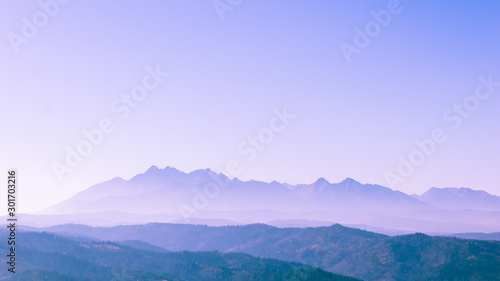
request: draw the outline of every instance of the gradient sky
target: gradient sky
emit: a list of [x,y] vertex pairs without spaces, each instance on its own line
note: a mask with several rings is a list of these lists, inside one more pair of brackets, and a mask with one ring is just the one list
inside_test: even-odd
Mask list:
[[[23,18],[30,19],[42,10],[37,1],[14,1],[0,0],[0,53],[1,171],[13,167],[19,170],[19,205],[23,212],[35,211],[62,200],[92,185],[119,176],[127,179],[155,164],[160,167],[171,166],[186,172],[202,168],[224,172],[227,161],[238,161],[243,169],[237,178],[294,183],[311,183],[321,176],[334,183],[350,177],[363,183],[388,184],[384,176],[387,171],[396,172],[401,156],[406,157],[416,149],[415,140],[430,137],[433,129],[442,128],[448,136],[412,175],[393,188],[409,194],[423,192],[431,187],[469,187],[500,195],[498,180],[500,152],[500,87],[455,130],[442,117],[445,112],[474,93],[479,77],[492,75],[494,81],[500,81],[500,1],[400,1],[400,11],[348,64],[339,46],[342,42],[353,44],[356,26],[362,29],[373,19],[371,12],[386,9],[390,1],[284,1],[244,0],[220,19],[211,1],[72,1],[62,6],[16,53],[9,40],[9,34],[22,35]],[[75,147],[84,137],[81,130],[96,128],[102,118],[109,118],[116,126],[81,164],[59,182],[51,166],[54,161],[65,163],[66,146]],[[157,66],[171,75],[123,120],[109,108],[114,101],[141,83],[147,68]],[[238,145],[267,126],[275,109],[286,107],[296,118],[250,161],[238,152]]]

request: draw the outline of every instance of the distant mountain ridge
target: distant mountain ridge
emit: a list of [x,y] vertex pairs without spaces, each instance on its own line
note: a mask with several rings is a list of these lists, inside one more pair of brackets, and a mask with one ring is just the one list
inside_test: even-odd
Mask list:
[[432,187],[420,196],[415,196],[415,198],[441,209],[463,209],[486,210],[491,210],[500,211],[500,197],[492,195],[482,190],[473,190],[469,188],[440,188]]
[[[308,201],[312,201],[312,204],[323,207],[323,209],[328,209],[328,206],[332,204],[343,210],[355,209],[358,210],[362,209],[371,210],[392,210],[396,209],[405,210],[412,210],[432,207],[431,206],[399,191],[395,191],[389,188],[378,185],[362,184],[349,177],[342,182],[333,184],[323,178],[319,178],[315,183],[307,185],[303,184],[299,185],[292,189],[294,193],[304,198]],[[352,204],[356,201],[359,205]]]
[[[204,185],[214,182],[214,177],[220,181],[228,184],[218,196],[247,201],[252,198],[257,199],[244,209],[245,202],[240,202],[236,207],[242,210],[266,209],[283,211],[288,206],[279,206],[278,198],[282,201],[288,200],[287,204],[301,207],[307,210],[325,210],[350,208],[355,200],[359,202],[362,208],[373,210],[373,209],[402,208],[407,209],[430,208],[429,204],[402,192],[393,190],[379,185],[362,184],[350,178],[338,183],[333,184],[322,178],[311,184],[288,185],[275,182],[267,183],[253,180],[244,182],[236,178],[231,180],[221,173],[215,173],[209,169],[197,170],[189,173],[185,173],[171,167],[160,169],[154,165],[144,173],[136,175],[128,181],[118,177],[106,182],[97,184],[79,193],[73,197],[43,211],[42,213],[76,213],[110,211],[130,211],[130,207],[138,204],[128,202],[130,198],[154,201],[146,208],[142,207],[137,209],[137,213],[170,213],[178,211],[177,205],[181,202],[189,203],[195,195],[192,189],[197,187],[203,191]],[[157,198],[162,198],[162,206],[172,201],[174,208],[162,208],[154,204]],[[271,198],[273,202],[266,202],[263,197]],[[105,202],[99,202],[105,198]]]
[[[230,179],[222,173],[215,173],[209,169],[199,170],[186,173],[171,167],[161,169],[154,165],[146,171],[127,180],[118,177],[95,185],[60,203],[46,209],[39,213],[43,215],[75,215],[75,219],[82,214],[107,213],[106,218],[117,223],[127,223],[126,215],[120,215],[120,220],[112,218],[112,213],[132,214],[129,217],[143,216],[140,220],[129,221],[134,223],[145,222],[165,222],[199,220],[207,219],[240,223],[268,222],[276,220],[303,220],[335,222],[409,231],[452,233],[467,232],[491,232],[500,231],[500,198],[482,191],[460,188],[430,189],[421,195],[409,195],[380,185],[362,184],[350,178],[338,183],[331,183],[321,177],[315,183],[292,185],[278,182],[242,181],[236,178]],[[155,219],[147,220],[148,216]]]
[[482,240],[499,241],[500,241],[500,232],[495,232],[497,233],[461,233],[453,234],[452,236],[454,237],[466,239]]

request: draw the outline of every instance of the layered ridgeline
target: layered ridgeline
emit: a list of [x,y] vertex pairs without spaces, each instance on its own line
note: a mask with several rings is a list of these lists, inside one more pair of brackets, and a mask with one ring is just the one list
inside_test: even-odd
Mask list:
[[[256,258],[246,254],[211,252],[179,252],[155,251],[143,249],[147,243],[142,243],[140,249],[112,242],[78,241],[46,233],[32,233],[22,232],[18,234],[22,242],[17,248],[17,262],[15,275],[5,270],[0,272],[0,279],[28,281],[33,280],[61,281],[76,280],[80,281],[113,280],[211,281],[229,280],[234,281],[289,280],[318,281],[355,281],[355,279],[337,275],[301,264],[268,259]],[[0,260],[5,265],[8,251],[6,242],[0,245]]]
[[241,226],[212,227],[196,225],[166,224],[137,225],[97,228],[79,225],[61,225],[39,230],[51,232],[72,237],[83,237],[83,239],[98,239],[102,241],[114,241],[118,243],[153,251],[205,251],[240,252],[263,258],[273,258],[286,261],[304,263],[337,274],[355,277],[366,281],[375,280],[500,280],[500,242],[471,240],[416,234],[390,237],[385,235],[336,225],[328,227],[306,228],[278,228],[262,224]]
[[431,233],[486,232],[500,232],[500,198],[482,191],[477,191],[465,188],[433,188],[421,195],[409,195],[380,185],[362,184],[349,178],[339,183],[331,183],[322,178],[311,184],[290,185],[285,183],[252,181],[241,181],[237,178],[231,179],[207,169],[185,173],[170,167],[163,169],[153,166],[144,173],[127,180],[117,178],[95,185],[60,203],[45,210],[35,217],[24,216],[24,223],[47,225],[72,222],[96,225],[109,225],[152,222],[177,222],[204,223],[214,225],[265,223],[285,226],[300,224],[304,226],[330,225],[335,222],[346,224],[354,224],[367,229],[385,228],[411,232],[417,231]]

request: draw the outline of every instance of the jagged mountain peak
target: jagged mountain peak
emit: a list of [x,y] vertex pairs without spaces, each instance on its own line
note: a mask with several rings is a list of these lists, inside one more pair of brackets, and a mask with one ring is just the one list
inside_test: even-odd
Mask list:
[[324,178],[322,177],[320,177],[320,179],[319,177],[315,183],[317,185],[330,184],[330,182]]
[[497,203],[498,199],[488,197],[469,189],[453,189],[467,194],[463,196],[433,188],[428,193],[436,193],[428,199],[423,196],[413,197],[383,186],[360,183],[350,177],[338,183],[331,183],[322,176],[310,184],[290,185],[273,181],[269,183],[255,180],[241,181],[236,178],[230,179],[222,173],[217,173],[209,169],[199,169],[186,173],[169,166],[162,169],[154,164],[144,172],[135,176],[129,180],[118,178],[98,184],[51,208],[54,212],[63,214],[118,211],[127,212],[132,206],[144,213],[179,213],[179,206],[197,206],[203,203],[214,210],[232,212],[236,210],[251,210],[262,209],[283,212],[300,210],[305,211],[343,211],[350,210],[365,211],[381,210],[388,211],[412,210],[435,207],[448,208],[497,209],[492,207]]
[[189,176],[198,176],[205,175],[216,174],[215,172],[208,168],[204,169],[198,169],[188,173]]
[[160,170],[158,167],[159,166],[153,165],[144,173],[149,173],[156,172]]
[[147,169],[144,173],[138,175],[149,175],[168,174],[185,174],[185,173],[177,169],[170,166],[166,166],[166,167],[162,169],[155,165],[152,165],[151,167]]
[[341,184],[354,185],[362,185],[362,184],[355,180],[349,177],[348,177],[342,181]]

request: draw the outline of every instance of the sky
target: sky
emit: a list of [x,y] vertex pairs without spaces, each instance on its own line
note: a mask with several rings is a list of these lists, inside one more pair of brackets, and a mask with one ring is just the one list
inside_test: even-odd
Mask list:
[[381,184],[409,194],[422,193],[431,187],[469,187],[500,195],[497,177],[500,165],[500,109],[500,2],[494,1],[340,1],[257,0],[183,1],[14,1],[0,0],[0,92],[2,96],[0,130],[1,170],[18,169],[18,204],[21,212],[32,212],[45,208],[95,184],[118,176],[128,179],[154,165],[161,167],[171,166],[186,172],[207,168],[244,180],[280,181],[293,184],[310,183],[321,177],[331,182],[339,182],[348,177],[363,183]]

